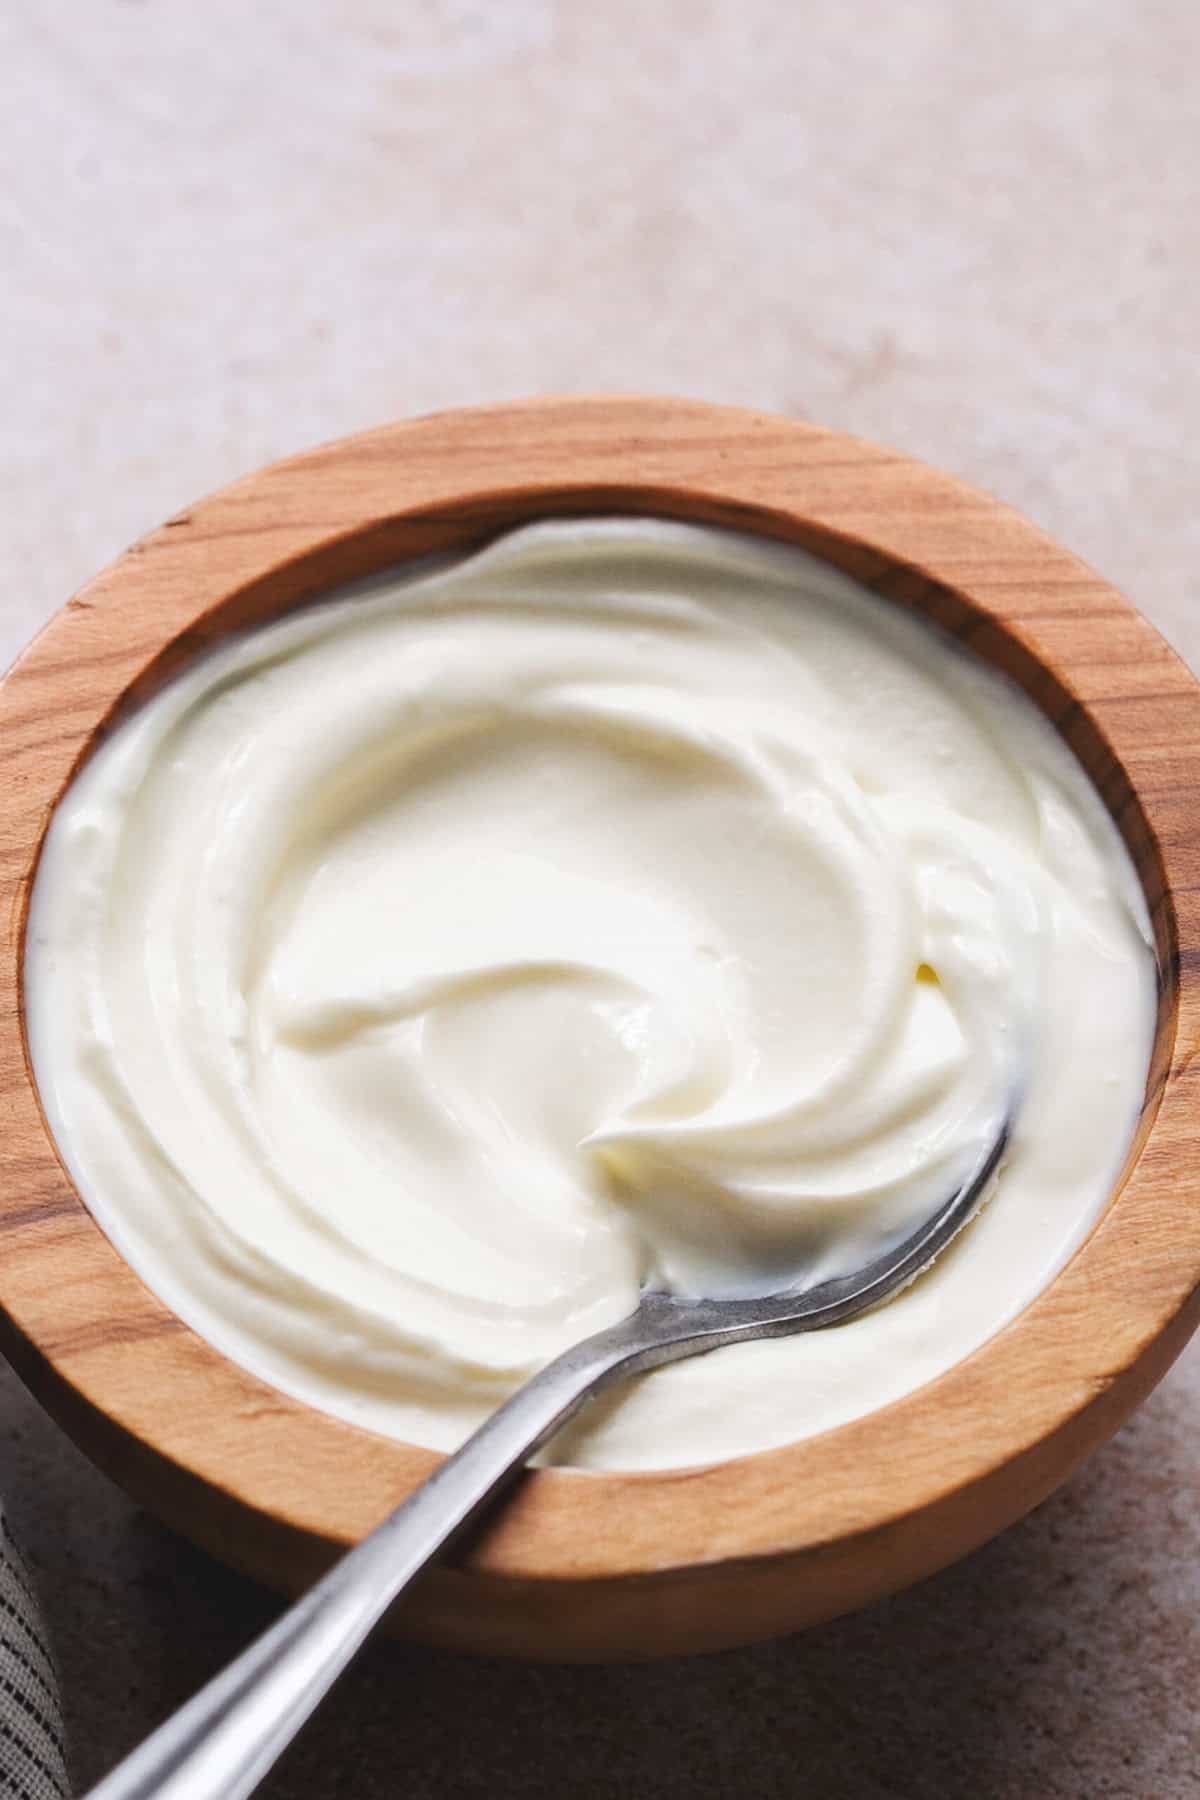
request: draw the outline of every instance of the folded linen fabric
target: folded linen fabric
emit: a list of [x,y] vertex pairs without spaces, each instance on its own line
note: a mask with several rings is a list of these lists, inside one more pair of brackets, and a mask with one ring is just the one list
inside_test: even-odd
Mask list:
[[65,1764],[64,1735],[57,1680],[31,1575],[19,1552],[0,1503],[0,1794],[13,1800],[67,1800],[69,1793]]

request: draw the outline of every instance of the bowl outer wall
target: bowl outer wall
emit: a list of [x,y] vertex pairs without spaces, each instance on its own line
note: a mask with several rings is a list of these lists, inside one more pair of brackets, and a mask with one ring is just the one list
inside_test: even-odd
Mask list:
[[932,1572],[1024,1514],[1112,1432],[1162,1375],[1200,1320],[1200,1120],[1195,1063],[1200,1017],[1200,685],[1147,622],[1094,573],[1001,504],[907,458],[798,422],[704,404],[652,399],[566,399],[475,409],[392,425],[297,457],[238,481],[137,544],[58,613],[0,685],[0,728],[8,783],[0,817],[0,1342],[30,1386],[89,1454],[150,1508],[230,1563],[290,1591],[303,1585],[437,1465],[435,1453],[386,1441],[289,1399],[220,1356],[152,1296],[94,1223],[63,1170],[41,1114],[25,1046],[21,978],[25,913],[42,837],[58,797],[99,736],[135,702],[213,640],[366,572],[429,550],[468,546],[531,516],[631,510],[723,524],[803,544],[900,604],[923,612],[1021,682],[1080,755],[1127,838],[1150,902],[1164,979],[1148,1099],[1123,1185],[1097,1227],[1049,1288],[985,1346],[934,1382],[872,1415],[797,1445],[700,1469],[630,1475],[547,1470],[530,1475],[487,1531],[404,1602],[404,1631],[476,1649],[555,1657],[645,1656],[727,1646],[827,1618]]

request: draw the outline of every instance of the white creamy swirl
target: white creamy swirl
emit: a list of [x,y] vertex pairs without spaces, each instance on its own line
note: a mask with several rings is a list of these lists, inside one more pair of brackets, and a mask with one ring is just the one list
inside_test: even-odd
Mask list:
[[[935,1206],[975,1162],[1020,1088],[1031,1092],[995,1205],[970,1237],[998,1236],[985,1292],[930,1343],[924,1296],[968,1274],[974,1240],[901,1304],[839,1333],[833,1396],[796,1396],[812,1347],[761,1345],[651,1377],[575,1446],[584,1461],[689,1461],[802,1434],[904,1390],[980,1341],[1044,1279],[1102,1205],[1131,1129],[1148,1056],[1153,981],[1140,896],[1114,830],[1069,756],[1025,700],[917,624],[800,553],[729,535],[644,520],[533,526],[456,565],[391,576],[230,644],[166,689],[97,754],[57,813],[37,885],[27,965],[36,1073],[62,1150],[98,1215],[151,1284],[230,1353],[325,1407],[419,1440],[445,1444],[560,1347],[632,1309],[643,1280],[710,1294],[852,1265]],[[1064,1181],[1049,1187],[1029,1130],[1070,1128],[1076,1087],[1059,1081],[1055,1031],[1098,994],[1107,1024],[1081,1053],[1104,1098]],[[891,1367],[853,1349],[903,1318]],[[718,1365],[746,1371],[747,1404],[724,1394]],[[703,1426],[683,1396],[709,1388],[715,1409]],[[1038,1082],[1066,1087],[1048,1116]]]

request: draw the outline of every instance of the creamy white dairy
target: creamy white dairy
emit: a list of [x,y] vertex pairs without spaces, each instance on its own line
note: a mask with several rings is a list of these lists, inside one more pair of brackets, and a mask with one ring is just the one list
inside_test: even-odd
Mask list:
[[642,1280],[716,1293],[864,1258],[958,1184],[1019,1094],[1014,1131],[991,1206],[930,1274],[884,1310],[821,1335],[744,1346],[654,1373],[596,1406],[556,1454],[597,1467],[669,1467],[777,1445],[857,1416],[919,1386],[983,1342],[1045,1285],[1102,1211],[1127,1150],[1145,1085],[1156,988],[1142,896],[1116,830],[1070,754],[1022,695],[829,567],[778,545],[655,521],[535,525],[454,566],[396,573],[225,646],[160,693],[98,751],[56,811],[35,888],[25,969],[35,1076],[61,1152],[93,1212],[150,1286],[218,1347],[289,1392],[383,1432],[448,1447],[555,1351],[633,1309]]

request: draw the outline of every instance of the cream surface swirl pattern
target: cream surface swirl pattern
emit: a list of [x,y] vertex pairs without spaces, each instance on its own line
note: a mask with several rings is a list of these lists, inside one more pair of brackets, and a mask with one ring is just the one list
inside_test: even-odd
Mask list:
[[973,1162],[1019,1088],[1025,1096],[994,1203],[941,1265],[896,1304],[819,1338],[751,1345],[656,1373],[596,1409],[560,1454],[602,1466],[665,1466],[763,1448],[852,1417],[916,1386],[979,1344],[1043,1285],[1103,1207],[1131,1136],[1149,1059],[1155,989],[1141,894],[1114,828],[1070,755],[1025,699],[918,624],[804,554],[739,536],[652,521],[609,520],[532,526],[455,565],[395,573],[224,646],[162,692],[101,748],[58,808],[31,909],[26,982],[35,1073],[59,1147],[98,1217],[147,1281],[213,1342],[284,1388],[382,1431],[447,1446],[558,1348],[630,1310],[643,1279],[709,1293],[858,1261],[936,1202]]

